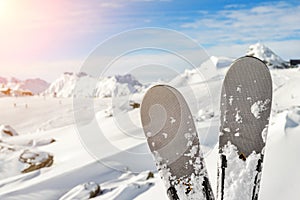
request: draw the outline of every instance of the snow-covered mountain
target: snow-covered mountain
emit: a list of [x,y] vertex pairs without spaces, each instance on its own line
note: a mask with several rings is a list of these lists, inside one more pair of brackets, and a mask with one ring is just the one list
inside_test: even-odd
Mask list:
[[288,62],[284,60],[273,52],[272,50],[263,44],[259,43],[255,43],[257,44],[250,45],[250,46],[246,54],[248,56],[252,56],[258,58],[266,63],[267,66],[273,68],[288,68],[289,66]]
[[[204,70],[210,71],[216,73],[215,69],[220,76],[224,76],[229,66],[233,63],[235,59],[223,56],[212,56],[201,65],[199,69],[188,69],[174,78],[169,84],[175,87],[189,86],[195,84],[200,83],[203,79],[208,80],[212,78],[217,78],[214,76],[206,76],[211,73],[204,72],[207,74],[200,74]],[[273,68],[288,68],[290,67],[289,63],[276,54],[269,48],[263,44],[259,43],[255,43],[257,44],[250,45],[245,55],[255,57],[265,62],[268,67]]]
[[[86,97],[87,96],[92,96],[93,92],[90,88],[93,88],[96,83],[96,79],[84,73],[76,73],[66,72],[63,74],[57,79],[53,82],[51,84],[48,89],[44,91],[43,95],[49,95],[55,97],[65,97],[82,96]],[[76,82],[78,86],[76,89]]]
[[78,73],[65,72],[65,73],[52,83],[49,87],[43,94],[46,95],[58,97],[110,97],[114,95],[121,96],[131,94],[136,92],[140,90],[143,85],[137,81],[133,76],[128,74],[123,76],[119,75],[112,76],[108,77],[102,77],[98,79],[87,74],[82,72]]
[[98,82],[96,87],[94,91],[94,96],[99,97],[110,97],[114,95],[115,96],[122,96],[132,94],[137,92],[141,90],[142,88],[142,84],[135,79],[132,75],[128,74],[127,74],[123,76],[119,75],[115,75],[115,76],[101,78]]
[[3,137],[17,136],[18,134],[11,126],[7,125],[0,125],[0,139]]
[[19,89],[28,90],[32,92],[34,94],[38,94],[44,91],[48,88],[50,84],[47,82],[39,78],[34,78],[36,79],[28,79],[24,81],[22,81],[19,85]]
[[4,78],[5,77],[0,77],[0,95],[3,96],[29,96],[38,94],[42,92],[48,88],[49,84],[49,83],[39,78],[33,79],[20,80],[14,77]]

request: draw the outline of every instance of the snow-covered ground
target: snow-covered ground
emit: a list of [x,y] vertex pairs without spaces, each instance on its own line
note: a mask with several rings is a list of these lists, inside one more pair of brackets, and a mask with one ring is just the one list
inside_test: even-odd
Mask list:
[[[12,136],[5,131],[8,127],[1,126],[0,145],[0,199],[16,200],[23,199],[87,199],[91,197],[95,199],[120,199],[125,200],[135,199],[140,200],[167,199],[164,186],[158,175],[144,138],[140,122],[139,109],[133,109],[129,106],[123,106],[123,112],[112,106],[112,98],[92,98],[93,106],[81,107],[73,106],[73,98],[35,97],[0,97],[0,124],[9,125],[17,132]],[[273,81],[273,105],[269,130],[260,195],[260,199],[265,200],[298,199],[300,195],[300,174],[298,169],[300,164],[300,125],[300,91],[298,87],[300,83],[300,69],[271,69]],[[208,98],[209,92],[216,97],[220,92],[221,83],[230,63],[230,59],[213,57],[213,63],[218,66],[219,75],[209,80],[209,91],[206,83],[200,82],[196,72],[188,71],[174,79],[172,84],[178,88],[186,98],[191,108],[198,131],[202,148],[205,153],[206,162],[213,188],[216,189],[217,157],[219,115],[218,110],[219,98]],[[74,113],[82,110],[95,112],[95,119],[108,142],[118,149],[118,152],[106,152],[97,159],[90,152],[90,147],[84,144],[75,124]],[[101,141],[95,141],[90,143],[102,151],[109,151]],[[131,100],[140,103],[143,96],[143,92],[130,95]],[[122,121],[130,120],[132,124],[129,128]],[[30,167],[36,167],[31,172],[21,173]],[[141,154],[140,160],[136,160],[136,154]],[[154,172],[154,178],[151,178],[150,172]],[[84,115],[81,120],[86,120]]]

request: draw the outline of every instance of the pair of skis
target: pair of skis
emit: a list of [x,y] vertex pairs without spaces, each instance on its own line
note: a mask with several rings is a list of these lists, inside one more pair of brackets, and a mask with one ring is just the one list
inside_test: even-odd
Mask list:
[[[257,200],[262,172],[263,161],[267,130],[271,108],[272,96],[272,83],[270,73],[266,65],[261,61],[252,57],[243,57],[234,62],[227,73],[223,83],[220,108],[221,109],[220,122],[219,149],[217,200]],[[143,127],[149,147],[154,156],[158,171],[166,186],[168,197],[172,200],[214,200],[215,198],[213,194],[203,156],[200,149],[199,139],[197,133],[190,110],[183,96],[175,89],[169,86],[163,85],[157,85],[148,90],[143,100],[141,108],[141,116]]]

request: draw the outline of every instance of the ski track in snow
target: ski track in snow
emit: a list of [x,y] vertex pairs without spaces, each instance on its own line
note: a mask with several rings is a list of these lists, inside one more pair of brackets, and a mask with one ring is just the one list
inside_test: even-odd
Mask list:
[[[137,167],[142,171],[138,173],[134,173],[129,170],[121,172],[104,166],[93,158],[82,145],[73,125],[74,121],[71,99],[34,97],[0,97],[1,124],[11,126],[19,135],[12,137],[0,137],[0,199],[10,200],[25,199],[58,199],[73,189],[74,195],[80,191],[76,186],[90,182],[94,182],[100,185],[103,194],[97,196],[93,199],[121,199],[125,200],[135,199],[139,200],[168,199],[163,183],[155,170],[156,168],[152,160],[135,161]],[[287,69],[285,70],[271,70],[274,91],[271,117],[267,138],[263,132],[262,137],[267,140],[261,186],[259,199],[266,200],[297,199],[300,195],[299,189],[300,185],[299,161],[300,149],[300,92],[298,88],[300,81],[300,69]],[[211,102],[207,101],[206,90],[201,82],[194,82],[193,73],[186,73],[185,77],[175,79],[178,88],[183,94],[188,94],[187,84],[192,84],[196,95],[197,102],[191,98],[186,99],[191,108],[193,116],[196,120],[196,124],[200,139],[201,149],[205,151],[206,164],[214,193],[216,195],[216,179],[218,152],[216,147],[218,136],[218,109],[219,99],[215,98],[211,101],[215,107],[212,109]],[[140,145],[146,145],[144,140],[135,140],[122,133],[115,125],[112,117],[105,115],[104,110],[110,106],[110,99],[100,100],[96,105],[97,119],[101,121],[104,128],[110,128],[110,134],[106,135],[110,142],[124,150]],[[33,149],[51,153],[54,157],[54,162],[52,166],[24,174],[19,171],[18,156],[26,149]],[[220,93],[220,80],[215,79],[211,83],[212,93]],[[130,112],[130,118],[137,122],[139,121],[139,112],[134,110]],[[146,180],[149,171],[154,171],[154,178]],[[227,68],[223,66],[219,73],[225,74]],[[202,108],[201,112],[194,109],[198,106]],[[253,111],[256,116],[257,106]],[[238,187],[237,183],[231,187]],[[142,94],[137,98],[142,99]],[[51,143],[51,138],[56,141]],[[28,104],[27,109],[24,104]]]

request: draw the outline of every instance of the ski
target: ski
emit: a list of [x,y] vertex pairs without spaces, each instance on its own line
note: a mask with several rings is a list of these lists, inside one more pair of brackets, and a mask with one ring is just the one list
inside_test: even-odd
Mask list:
[[258,198],[260,183],[262,172],[265,145],[272,101],[272,82],[269,70],[265,64],[259,59],[252,57],[242,57],[232,64],[225,77],[222,88],[220,111],[221,109],[220,122],[219,151],[218,172],[218,177],[217,200],[257,200]]
[[192,115],[184,98],[176,89],[165,85],[157,85],[148,90],[143,100],[141,107],[141,119],[145,135],[147,139],[148,145],[154,157],[158,171],[167,189],[168,197],[172,200],[214,200],[213,194],[202,154],[200,149],[200,145]]

